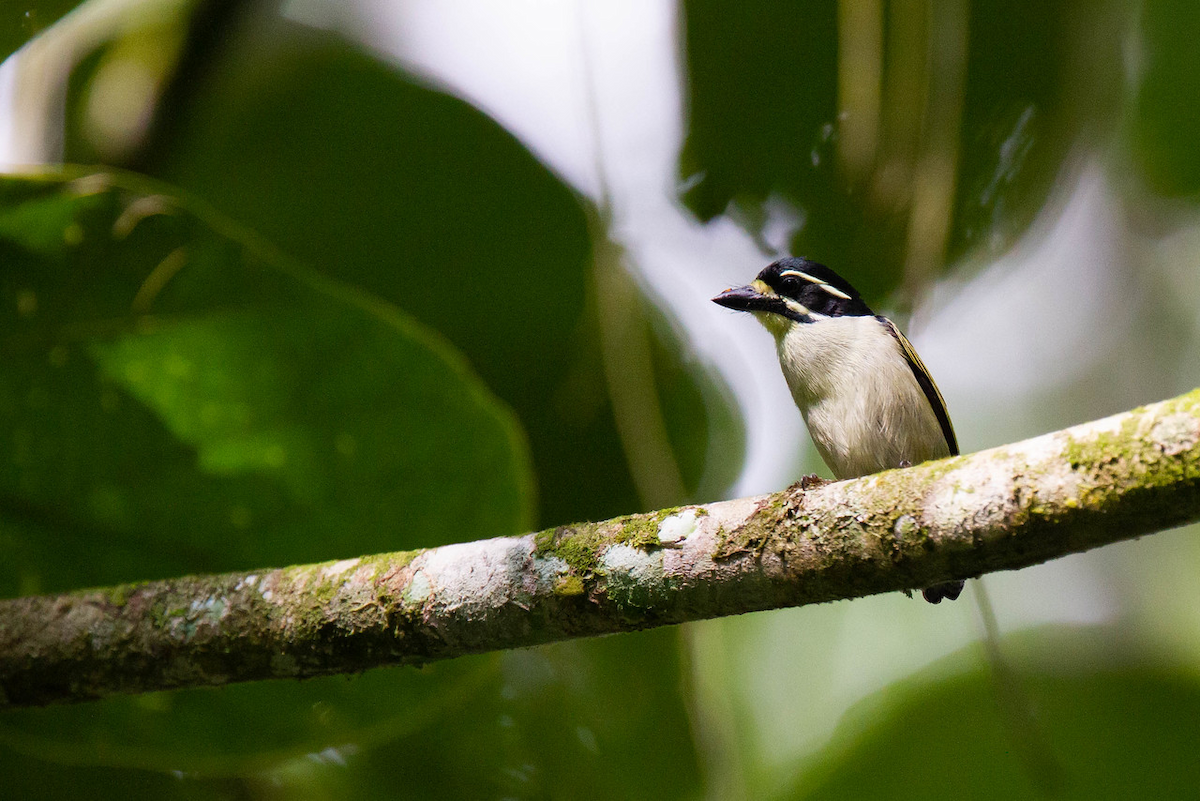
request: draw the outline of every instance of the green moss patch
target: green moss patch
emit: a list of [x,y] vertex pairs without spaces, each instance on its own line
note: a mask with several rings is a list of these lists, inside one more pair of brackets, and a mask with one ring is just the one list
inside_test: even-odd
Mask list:
[[684,507],[674,507],[650,513],[629,515],[602,523],[589,523],[553,528],[534,533],[536,556],[557,556],[567,563],[574,575],[584,578],[594,575],[604,550],[615,544],[623,544],[644,550],[650,550],[662,547],[659,537],[659,527],[666,518],[681,511]]

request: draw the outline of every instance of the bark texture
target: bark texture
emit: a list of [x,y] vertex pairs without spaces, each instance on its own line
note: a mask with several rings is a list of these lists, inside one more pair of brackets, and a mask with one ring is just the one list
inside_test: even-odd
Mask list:
[[412,664],[474,653],[905,589],[1027,565],[1200,520],[1200,396],[1200,389],[1182,397],[1008,446],[848,481],[790,488],[779,493],[562,527],[533,534],[250,573],[199,576],[0,602],[0,708],[92,699],[106,695],[264,679],[354,672],[381,665]]

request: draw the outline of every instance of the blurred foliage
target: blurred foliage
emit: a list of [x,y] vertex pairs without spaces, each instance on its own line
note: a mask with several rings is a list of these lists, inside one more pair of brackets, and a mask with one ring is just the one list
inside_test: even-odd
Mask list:
[[27,2],[12,0],[0,8],[0,62],[31,38],[50,26],[69,11],[81,4],[81,0],[31,0]]
[[[853,4],[801,0],[761,5],[733,15],[726,4],[709,0],[684,1],[689,62],[688,138],[681,158],[681,175],[688,185],[684,201],[706,221],[733,206],[743,219],[765,223],[769,198],[783,198],[799,211],[802,223],[791,240],[791,251],[835,266],[870,299],[881,301],[902,284],[912,238],[926,235],[915,205],[946,164],[958,174],[943,205],[951,223],[944,247],[934,249],[938,267],[971,251],[997,253],[1010,246],[1044,205],[1070,149],[1083,137],[1094,137],[1096,123],[1114,125],[1119,82],[1121,16],[1110,7],[1067,0],[1023,4],[1016,14],[1011,4],[997,0],[878,4],[877,43],[868,24],[858,43],[839,24],[839,11]],[[839,82],[861,65],[840,63],[839,34],[858,46],[871,48],[883,83],[878,108],[862,107],[839,95]],[[841,128],[866,115],[869,153],[849,165]],[[962,49],[963,64],[946,54]]]
[[[494,121],[464,102],[414,81],[330,36],[276,20],[213,69],[211,80],[173,98],[177,121],[131,158],[146,170],[200,196],[318,270],[392,302],[442,334],[463,353],[490,388],[516,411],[528,436],[537,474],[540,526],[603,518],[642,508],[616,432],[601,369],[588,228],[579,199]],[[689,490],[713,497],[737,475],[737,453],[706,463],[703,446],[711,413],[733,426],[735,417],[711,378],[684,362],[673,330],[660,322],[652,327],[660,401],[675,412],[667,420]],[[95,155],[78,135],[68,160],[89,162]],[[659,317],[651,304],[639,301],[644,318]],[[702,489],[699,480],[706,468],[717,472]]]
[[[850,711],[820,761],[787,796],[796,799],[918,799],[960,797],[979,799],[1077,799],[1188,798],[1200,780],[1200,764],[1194,759],[1196,715],[1200,713],[1200,681],[1194,671],[1131,660],[1129,655],[1072,653],[1082,642],[1122,641],[1122,632],[1093,629],[1048,629],[1006,640],[1006,648],[1026,656],[1016,667],[1019,687],[1007,687],[973,655],[974,669],[949,670],[946,664],[935,666],[868,699]],[[1035,658],[1025,650],[1032,646],[1043,653]],[[969,661],[957,654],[946,662]]]
[[1197,99],[1200,95],[1200,7],[1186,0],[1149,0],[1142,4],[1142,36],[1138,52],[1141,81],[1132,118],[1132,138],[1135,156],[1150,188],[1162,194],[1191,196],[1193,201],[1200,192],[1200,161],[1192,144],[1200,135],[1200,113],[1197,109]]
[[8,798],[59,799],[86,785],[91,798],[186,798],[285,797],[346,799],[516,797],[595,798],[688,798],[697,792],[699,776],[686,717],[678,701],[678,659],[673,632],[660,631],[603,640],[467,658],[418,670],[389,669],[304,682],[271,682],[107,700],[82,707],[15,711],[0,716],[0,782]]
[[330,559],[519,532],[530,524],[528,456],[515,422],[439,339],[377,300],[299,268],[244,231],[162,193],[162,188],[133,177],[99,174],[0,180],[0,303],[17,313],[0,316],[0,421],[0,519],[9,556],[0,565],[0,591],[8,595],[169,576]]
[[[534,525],[613,516],[642,508],[626,464],[605,385],[586,207],[498,125],[469,105],[406,77],[334,38],[278,20],[229,16],[203,19],[229,33],[190,34],[177,62],[189,68],[189,83],[161,85],[169,116],[149,126],[141,146],[117,160],[172,182],[167,187],[127,175],[6,180],[0,215],[4,303],[21,311],[5,331],[5,442],[12,442],[2,525],[5,593],[50,591],[85,584],[322,559],[516,533]],[[55,798],[70,782],[87,781],[94,794],[212,797],[325,789],[338,797],[378,797],[384,785],[388,796],[554,794],[678,797],[694,793],[699,775],[680,688],[676,634],[665,632],[360,676],[169,693],[0,716],[1,773],[22,776],[21,795]],[[718,494],[739,469],[736,447],[710,466],[711,421],[737,433],[737,420],[720,386],[688,359],[668,318],[635,292],[633,317],[648,345],[658,401],[688,492]],[[178,26],[156,18],[83,57],[71,80],[67,160],[112,162],[115,151],[93,148],[87,133],[91,93],[127,59],[151,53],[154,36],[175,37]],[[610,707],[617,693],[637,701],[622,711]],[[176,771],[166,785],[150,772]]]
[[[692,361],[673,321],[643,292],[634,293],[621,337],[604,330],[595,210],[487,115],[424,80],[402,73],[335,36],[280,20],[269,3],[210,0],[112,27],[102,46],[78,54],[67,91],[65,159],[135,169],[151,178],[111,171],[0,180],[0,309],[0,376],[0,594],[47,592],[80,585],[339,557],[482,537],[645,509],[619,433],[600,343],[645,337],[659,412],[689,500],[716,499],[740,470],[740,426],[722,383]],[[745,734],[749,711],[720,706],[720,685],[743,679],[698,651],[682,655],[675,631],[658,631],[347,677],[168,693],[0,715],[0,796],[153,798],[699,797],[715,774],[771,797],[1030,797],[1045,789],[1036,764],[1053,763],[1065,797],[1122,797],[1143,786],[1157,797],[1188,797],[1197,780],[1185,748],[1199,698],[1192,670],[1170,662],[1027,660],[1010,639],[1001,643],[1034,711],[1039,752],[1013,736],[1011,702],[976,648],[881,692],[851,711],[831,744],[797,764],[766,764],[746,735],[716,768],[705,724]],[[728,212],[760,235],[781,201],[800,212],[793,251],[832,263],[876,301],[916,277],[953,259],[999,254],[1017,240],[1053,196],[1080,145],[1113,143],[1153,193],[1195,199],[1199,16],[1180,0],[1093,4],[1064,0],[1013,5],[990,0],[863,4],[807,0],[743,7],[689,0],[682,4],[689,114],[680,166],[688,206],[704,221]],[[131,65],[150,70],[148,124],[127,126],[119,143],[97,121],[97,106]],[[34,0],[0,13],[0,54],[7,53],[76,4]],[[1110,632],[1049,630],[1036,636],[1059,657],[1081,636],[1104,644]],[[841,647],[832,622],[810,648]],[[878,72],[877,108],[858,79]],[[688,679],[711,683],[703,699]]]

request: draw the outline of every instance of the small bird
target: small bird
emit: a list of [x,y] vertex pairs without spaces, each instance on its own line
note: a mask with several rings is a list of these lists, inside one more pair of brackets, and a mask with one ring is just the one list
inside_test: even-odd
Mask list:
[[[783,258],[765,267],[750,285],[728,289],[711,300],[733,310],[751,312],[774,337],[783,374],[820,455],[839,481],[959,454],[956,438],[943,398],[910,342],[890,319],[875,315],[851,284],[827,266],[801,258]],[[944,598],[956,600],[963,587],[963,581],[945,582],[923,590],[925,600],[937,604]]]

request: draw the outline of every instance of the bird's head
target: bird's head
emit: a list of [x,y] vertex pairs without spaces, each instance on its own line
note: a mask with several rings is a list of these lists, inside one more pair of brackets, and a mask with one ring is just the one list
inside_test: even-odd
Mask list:
[[770,264],[748,285],[728,289],[712,299],[715,303],[731,309],[750,312],[772,333],[779,339],[794,325],[816,323],[836,317],[873,315],[872,311],[851,284],[831,269],[821,264],[801,258],[784,258]]

